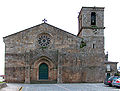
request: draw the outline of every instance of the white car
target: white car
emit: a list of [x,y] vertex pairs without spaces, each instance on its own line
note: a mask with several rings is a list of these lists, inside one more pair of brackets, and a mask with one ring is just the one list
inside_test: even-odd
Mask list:
[[4,82],[6,80],[2,77],[0,77],[0,82]]

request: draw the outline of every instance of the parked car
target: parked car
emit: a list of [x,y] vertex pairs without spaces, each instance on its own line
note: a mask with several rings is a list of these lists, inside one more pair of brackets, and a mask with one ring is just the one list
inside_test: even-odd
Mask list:
[[118,77],[113,79],[112,84],[112,86],[119,87],[120,87],[120,76]]
[[4,82],[6,80],[2,77],[0,77],[0,82]]
[[104,81],[105,86],[106,85],[109,85],[108,80],[110,78],[106,77]]
[[109,77],[107,81],[107,78],[104,82],[105,86],[106,85],[112,86],[112,83],[113,79],[117,79],[119,77],[117,76],[111,76],[110,79]]

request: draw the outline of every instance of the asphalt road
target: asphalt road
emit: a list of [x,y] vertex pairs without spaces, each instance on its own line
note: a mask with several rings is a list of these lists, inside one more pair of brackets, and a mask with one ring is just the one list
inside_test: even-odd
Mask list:
[[11,83],[7,84],[8,86],[8,87],[0,89],[0,91],[20,91],[18,90],[22,87],[21,91],[120,91],[120,88],[112,87],[107,86],[102,83],[85,83],[71,84],[9,84]]

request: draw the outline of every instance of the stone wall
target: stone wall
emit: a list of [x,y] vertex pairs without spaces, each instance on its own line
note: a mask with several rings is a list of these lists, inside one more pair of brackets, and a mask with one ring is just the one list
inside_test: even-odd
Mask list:
[[22,82],[22,84],[25,80],[25,67],[6,67],[5,70],[5,76],[6,74],[5,81],[7,82],[11,82],[9,83],[16,82],[14,83],[18,82]]
[[0,83],[0,89],[6,87],[7,87],[6,83]]

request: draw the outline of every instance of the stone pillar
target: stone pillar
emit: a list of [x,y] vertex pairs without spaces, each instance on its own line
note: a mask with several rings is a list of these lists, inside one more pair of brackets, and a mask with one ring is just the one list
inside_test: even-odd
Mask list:
[[60,66],[58,66],[58,72],[57,83],[62,83],[62,67]]
[[59,54],[59,51],[57,51],[58,59],[58,74],[57,79],[57,83],[62,83],[62,55]]
[[28,84],[30,83],[30,66],[26,66],[25,69],[25,83]]
[[30,67],[29,63],[30,57],[30,53],[28,52],[26,53],[25,54],[25,83],[28,84],[30,83]]

